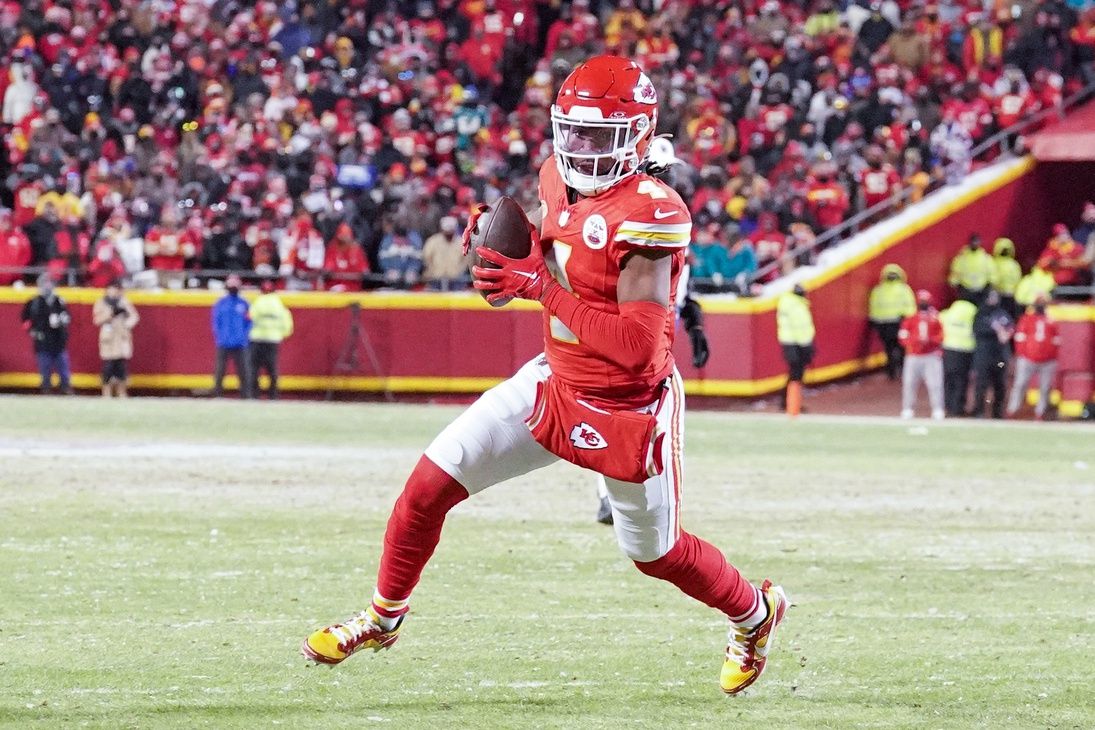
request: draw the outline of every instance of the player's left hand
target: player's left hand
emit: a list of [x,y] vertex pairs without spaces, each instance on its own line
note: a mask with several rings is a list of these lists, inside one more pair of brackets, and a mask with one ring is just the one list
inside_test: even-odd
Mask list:
[[473,285],[477,290],[491,292],[486,298],[490,303],[509,298],[518,298],[541,301],[552,278],[543,257],[538,235],[534,229],[530,255],[522,259],[513,259],[482,246],[476,248],[476,253],[484,260],[499,266],[501,268],[472,267]]

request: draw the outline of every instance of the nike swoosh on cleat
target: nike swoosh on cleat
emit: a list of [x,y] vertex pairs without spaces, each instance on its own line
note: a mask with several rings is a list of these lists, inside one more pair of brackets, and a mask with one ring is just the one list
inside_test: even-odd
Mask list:
[[659,220],[677,215],[681,212],[676,210],[666,211],[661,211],[660,209],[656,209],[653,214],[654,218],[657,220]]

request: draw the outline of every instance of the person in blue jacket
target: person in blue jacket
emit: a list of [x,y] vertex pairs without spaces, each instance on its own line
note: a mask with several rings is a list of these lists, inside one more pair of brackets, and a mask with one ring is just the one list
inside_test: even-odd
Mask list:
[[228,358],[232,357],[240,384],[240,393],[242,398],[250,398],[252,391],[249,350],[251,323],[248,302],[239,295],[241,283],[239,276],[231,274],[226,281],[227,294],[217,301],[212,308],[211,320],[216,349],[213,397],[220,397]]

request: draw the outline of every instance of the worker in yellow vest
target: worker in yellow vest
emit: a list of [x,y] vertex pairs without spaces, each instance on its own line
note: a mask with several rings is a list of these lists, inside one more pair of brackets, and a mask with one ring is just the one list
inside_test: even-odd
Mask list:
[[813,359],[814,351],[815,328],[805,288],[800,284],[796,284],[791,292],[787,292],[780,296],[777,305],[777,338],[780,344],[789,369],[788,381],[783,394],[783,407],[791,417],[797,416],[801,409],[802,385],[805,370]]
[[869,322],[881,339],[886,357],[886,371],[890,380],[895,380],[901,371],[904,350],[899,341],[898,334],[902,320],[915,313],[917,308],[914,293],[907,281],[905,272],[899,264],[889,263],[882,268],[879,283],[870,291],[868,310]]
[[991,255],[982,248],[980,235],[971,232],[967,245],[952,259],[948,282],[955,289],[958,297],[979,304],[993,276],[995,268]]
[[994,242],[993,253],[994,270],[990,283],[991,287],[1001,295],[1001,305],[1013,319],[1017,318],[1018,312],[1016,304],[1015,293],[1019,282],[1022,277],[1021,267],[1015,258],[1015,245],[1010,239],[1001,237]]
[[1051,262],[1039,260],[1028,274],[1022,277],[1018,283],[1014,296],[1017,306],[1023,310],[1033,305],[1039,294],[1049,298],[1056,284],[1053,273],[1046,267],[1052,265]]
[[262,294],[255,299],[250,308],[252,326],[250,334],[253,363],[251,369],[254,379],[252,394],[257,398],[259,394],[259,369],[265,370],[269,378],[268,397],[272,400],[278,399],[278,361],[281,342],[293,333],[293,316],[275,291],[274,282],[267,279],[262,282],[261,288]]
[[939,316],[943,329],[944,400],[946,415],[952,417],[967,415],[969,377],[976,343],[973,328],[978,306],[968,300],[958,299],[948,308],[942,311]]

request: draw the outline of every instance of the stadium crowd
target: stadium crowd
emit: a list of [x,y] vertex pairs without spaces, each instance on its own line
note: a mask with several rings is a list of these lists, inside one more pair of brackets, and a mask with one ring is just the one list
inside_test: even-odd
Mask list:
[[679,161],[668,173],[692,205],[695,221],[694,277],[741,283],[770,261],[795,262],[786,254],[854,214],[906,190],[911,197],[968,171],[972,146],[1095,80],[1095,9],[1079,12],[1060,0],[979,1],[751,0],[634,1],[440,0],[435,2],[179,0],[24,0],[0,2],[0,93],[4,136],[0,166],[0,285],[24,278],[14,268],[44,265],[58,281],[102,286],[124,275],[170,287],[199,285],[212,276],[277,277],[288,289],[462,286],[468,281],[458,235],[473,203],[509,193],[530,208],[536,197],[536,170],[551,152],[548,112],[556,87],[577,62],[599,51],[631,56],[643,66],[660,92],[659,132],[672,135]]

